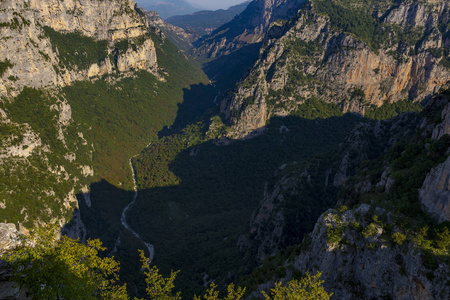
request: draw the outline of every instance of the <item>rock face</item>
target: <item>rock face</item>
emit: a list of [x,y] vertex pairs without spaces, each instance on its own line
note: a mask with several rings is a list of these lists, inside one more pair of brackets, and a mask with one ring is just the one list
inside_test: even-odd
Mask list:
[[436,127],[433,131],[432,139],[438,140],[443,136],[447,134],[448,136],[450,133],[450,103],[446,105],[446,106],[442,112],[441,117],[442,121],[443,122],[436,126]]
[[[325,287],[328,292],[334,293],[333,299],[379,299],[385,297],[392,299],[446,299],[450,293],[449,286],[446,284],[450,270],[448,266],[444,264],[439,265],[435,270],[430,270],[424,266],[423,257],[420,252],[414,251],[411,245],[404,244],[400,245],[387,241],[385,237],[386,224],[395,226],[389,215],[384,225],[369,220],[374,215],[383,215],[385,211],[366,205],[362,205],[358,208],[341,213],[331,210],[325,213],[318,221],[311,235],[312,241],[308,250],[296,257],[294,265],[297,270],[309,270],[313,272],[320,269],[323,273],[321,279],[325,281]],[[329,228],[336,228],[340,226],[344,229],[341,237],[346,243],[331,242],[327,235]],[[365,235],[357,230],[358,226],[363,228],[369,226],[369,222],[374,229],[372,235]],[[369,249],[366,244],[372,245]]]
[[0,256],[6,251],[7,251],[14,248],[17,244],[18,233],[14,224],[0,223]]
[[196,43],[196,53],[207,58],[214,58],[222,55],[226,55],[240,48],[250,44],[261,42],[270,23],[276,20],[285,20],[291,18],[307,0],[255,0],[249,4],[245,10],[231,21],[217,29],[204,39],[200,40]]
[[25,9],[33,13],[35,19],[40,21],[44,26],[48,26],[58,31],[78,31],[87,36],[94,37],[99,40],[109,40],[113,41],[128,38],[139,37],[146,33],[145,27],[142,18],[135,12],[135,1],[131,0],[118,0],[100,1],[96,0],[86,1],[75,0],[73,1],[19,1],[11,4],[10,8],[17,12]]
[[[147,24],[145,19],[136,8],[135,2],[131,0],[85,1],[35,1],[9,0],[0,2],[0,22],[2,26],[2,39],[0,43],[0,52],[1,62],[6,63],[7,68],[0,74],[0,96],[16,96],[24,86],[37,88],[68,85],[77,80],[85,80],[94,77],[112,73],[117,66],[119,72],[126,72],[132,69],[149,71],[155,73],[157,68],[156,54],[153,42],[148,36]],[[97,41],[106,41],[103,45],[106,55],[98,60],[90,62],[90,66],[86,67],[64,65],[60,50],[45,28],[50,28],[57,32],[65,34],[76,32]],[[117,51],[116,43],[126,40],[130,43],[141,41],[135,47],[121,51]]]
[[449,189],[450,181],[450,158],[448,158],[445,163],[441,164],[432,170],[427,176],[419,193],[419,198],[424,209],[439,222],[450,221],[450,193]]
[[[0,300],[15,300],[19,299],[23,300],[28,299],[26,296],[24,291],[19,289],[16,283],[9,280],[11,276],[11,270],[7,266],[5,261],[0,260]],[[14,224],[10,224],[0,223],[0,256],[7,251],[12,249],[19,244],[18,237],[18,233]]]
[[[419,199],[423,209],[429,213],[433,218],[439,222],[450,221],[450,194],[449,190],[450,178],[450,158],[433,169],[427,176],[422,187],[419,191]],[[443,107],[442,112],[438,114],[441,122],[436,124],[436,119],[429,120],[425,120],[420,127],[431,133],[432,139],[439,140],[445,136],[450,134],[450,104],[447,98],[438,98],[431,101],[430,105]]]
[[9,280],[11,276],[11,270],[8,269],[6,264],[4,261],[0,261],[0,300],[28,300],[32,299],[26,296],[26,291],[22,289],[22,290],[18,288],[15,282]]
[[[332,13],[322,7],[323,0],[310,1],[289,23],[275,22],[269,26],[260,56],[247,77],[242,80],[221,104],[221,112],[234,128],[229,137],[240,138],[263,126],[272,115],[284,116],[289,114],[307,99],[314,97],[323,101],[338,104],[344,112],[356,112],[363,115],[367,106],[374,105],[379,106],[386,102],[394,102],[406,99],[413,101],[420,101],[435,93],[450,80],[450,72],[446,56],[450,43],[447,30],[438,24],[447,24],[450,17],[447,1],[437,1],[426,4],[405,4],[398,7],[385,7],[374,20],[383,30],[383,38],[372,36],[368,38],[362,34],[345,31]],[[341,13],[363,13],[341,4],[337,1],[331,1]],[[363,18],[371,18],[369,14]]]

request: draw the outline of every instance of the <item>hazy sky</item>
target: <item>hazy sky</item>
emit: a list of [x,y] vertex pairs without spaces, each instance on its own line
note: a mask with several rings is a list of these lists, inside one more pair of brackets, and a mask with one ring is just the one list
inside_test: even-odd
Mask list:
[[221,9],[227,8],[233,5],[245,2],[245,0],[186,0],[186,1],[198,6],[209,9],[218,9],[223,8]]

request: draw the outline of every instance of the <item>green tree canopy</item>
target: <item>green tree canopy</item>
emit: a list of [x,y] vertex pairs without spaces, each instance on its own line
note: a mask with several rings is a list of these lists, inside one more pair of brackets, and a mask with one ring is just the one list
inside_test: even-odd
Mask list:
[[146,287],[146,292],[149,299],[162,300],[181,300],[181,293],[177,292],[174,296],[173,292],[174,287],[174,281],[179,271],[172,271],[170,276],[166,278],[159,273],[159,269],[155,266],[150,267],[150,263],[141,249],[140,251],[140,256],[144,273],[146,277],[145,281],[147,286]]
[[245,288],[238,287],[236,290],[233,284],[228,285],[227,290],[227,295],[224,299],[219,297],[219,292],[217,289],[216,291],[217,285],[213,282],[203,296],[204,297],[194,296],[194,300],[202,300],[200,299],[209,300],[239,300],[243,298],[245,292]]
[[89,240],[86,245],[64,236],[60,239],[56,239],[56,226],[46,226],[33,230],[30,236],[22,239],[21,245],[3,257],[9,263],[13,270],[12,278],[21,288],[25,288],[32,299],[75,299],[128,299],[125,285],[117,285],[118,277],[119,263],[112,258],[102,258],[98,256],[99,252],[105,250],[100,240]]
[[320,280],[321,273],[319,272],[314,275],[310,275],[309,273],[306,273],[306,276],[299,280],[294,279],[288,282],[287,286],[282,286],[280,282],[276,283],[274,288],[271,291],[270,296],[263,292],[264,296],[266,300],[329,300],[332,294],[326,292],[326,291],[322,285],[324,281]]
[[[100,240],[88,240],[87,245],[80,242],[64,236],[58,239],[56,233],[57,225],[35,228],[28,237],[22,239],[20,246],[1,257],[8,262],[13,270],[12,280],[18,283],[21,288],[25,288],[32,299],[46,300],[63,299],[79,300],[92,299],[129,300],[125,285],[118,284],[119,263],[112,257],[101,258],[98,253],[105,250]],[[323,287],[320,279],[321,273],[312,276],[307,273],[305,277],[300,280],[291,280],[286,287],[277,282],[270,295],[263,293],[266,300],[305,300],[309,299],[328,300],[332,294],[327,293]],[[174,282],[179,271],[172,271],[169,277],[163,277],[156,266],[150,267],[150,263],[141,249],[140,254],[146,285],[146,299],[159,300],[181,300],[181,293],[173,291],[175,287]],[[245,288],[235,288],[234,284],[228,285],[225,298],[219,298],[219,292],[216,283],[212,283],[203,296],[194,296],[194,300],[241,300],[244,296]],[[145,300],[136,298],[134,300]]]

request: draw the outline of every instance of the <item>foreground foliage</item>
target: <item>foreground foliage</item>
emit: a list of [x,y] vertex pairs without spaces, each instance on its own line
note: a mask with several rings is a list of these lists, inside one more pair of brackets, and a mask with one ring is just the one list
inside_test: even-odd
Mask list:
[[[87,245],[65,236],[57,239],[55,225],[38,228],[33,230],[29,237],[22,237],[21,245],[7,254],[3,257],[12,269],[12,280],[18,283],[20,288],[25,288],[29,296],[34,299],[129,299],[125,285],[121,285],[118,278],[119,264],[113,257],[100,257],[100,251],[106,251],[100,240],[88,240]],[[300,280],[293,279],[286,286],[282,286],[280,282],[275,284],[270,296],[263,292],[266,299],[329,299],[331,295],[324,290],[320,279],[321,273],[311,275],[307,273],[305,277]],[[150,262],[141,249],[140,256],[146,284],[146,298],[135,298],[135,300],[153,299],[164,300],[182,300],[181,292],[174,292],[175,286],[174,282],[179,271],[172,271],[168,277],[164,277],[156,266],[150,266]],[[220,298],[218,287],[213,281],[202,296],[194,296],[193,300],[238,300],[243,299],[246,289],[241,287],[235,288],[234,284],[228,285],[225,298]]]
[[150,267],[150,263],[141,249],[140,251],[140,255],[142,266],[144,270],[146,286],[146,292],[149,299],[172,300],[181,300],[181,294],[182,293],[178,292],[173,295],[174,283],[175,278],[179,271],[173,272],[172,270],[169,277],[165,278],[159,273],[159,269],[155,266]]
[[328,300],[333,295],[326,292],[322,285],[324,281],[320,280],[321,272],[311,276],[308,272],[301,280],[293,280],[289,282],[287,286],[282,286],[281,282],[276,283],[274,288],[271,291],[270,296],[263,292],[264,296],[266,300],[307,300],[311,299],[318,300]]
[[86,245],[65,236],[56,241],[56,226],[49,228],[45,227],[34,230],[29,239],[23,239],[19,247],[5,257],[13,270],[13,280],[18,283],[21,288],[25,288],[33,299],[128,299],[124,285],[118,285],[118,279],[119,263],[110,257],[101,258],[98,253],[105,250],[100,240],[89,240]]

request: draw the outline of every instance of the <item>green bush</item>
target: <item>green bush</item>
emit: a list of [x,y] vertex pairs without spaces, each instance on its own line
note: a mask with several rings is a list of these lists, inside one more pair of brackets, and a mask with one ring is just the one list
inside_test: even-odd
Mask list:
[[274,287],[269,295],[264,292],[263,293],[266,300],[296,300],[300,299],[305,300],[326,300],[330,299],[333,294],[326,291],[323,286],[324,281],[320,280],[321,273],[319,271],[316,275],[310,275],[308,272],[302,279],[298,280],[292,279],[286,286],[282,286],[280,282],[276,283]]
[[327,226],[327,240],[328,244],[338,244],[342,241],[343,235],[343,229],[341,226],[333,227],[329,226],[328,228]]
[[12,67],[14,65],[7,59],[3,61],[0,61],[0,78],[5,73],[7,69]]
[[99,240],[89,240],[86,245],[64,236],[60,240],[56,239],[56,226],[41,228],[33,231],[30,240],[23,239],[21,246],[9,253],[4,257],[13,271],[12,278],[21,288],[25,288],[28,295],[35,299],[124,299],[129,299],[124,285],[118,285],[119,263],[112,258],[107,257],[101,258],[98,252],[106,250]]
[[435,244],[436,248],[446,251],[448,251],[450,248],[450,231],[449,227],[444,225],[443,227],[441,224],[440,228],[437,229],[436,232]]
[[372,105],[366,107],[364,117],[369,119],[376,120],[383,120],[392,118],[405,112],[420,112],[423,107],[420,103],[416,103],[406,100],[398,101],[393,103],[385,102],[379,107]]
[[306,102],[302,104],[290,115],[302,118],[307,119],[328,118],[338,116],[342,116],[343,114],[342,110],[336,105],[331,103],[327,103],[316,98],[312,98],[305,101]]
[[376,223],[371,223],[367,226],[366,226],[362,232],[363,236],[367,239],[367,238],[372,237],[376,235],[378,226],[377,225]]
[[393,242],[399,245],[402,245],[406,240],[406,235],[403,234],[399,232],[395,232],[392,236],[392,238]]

